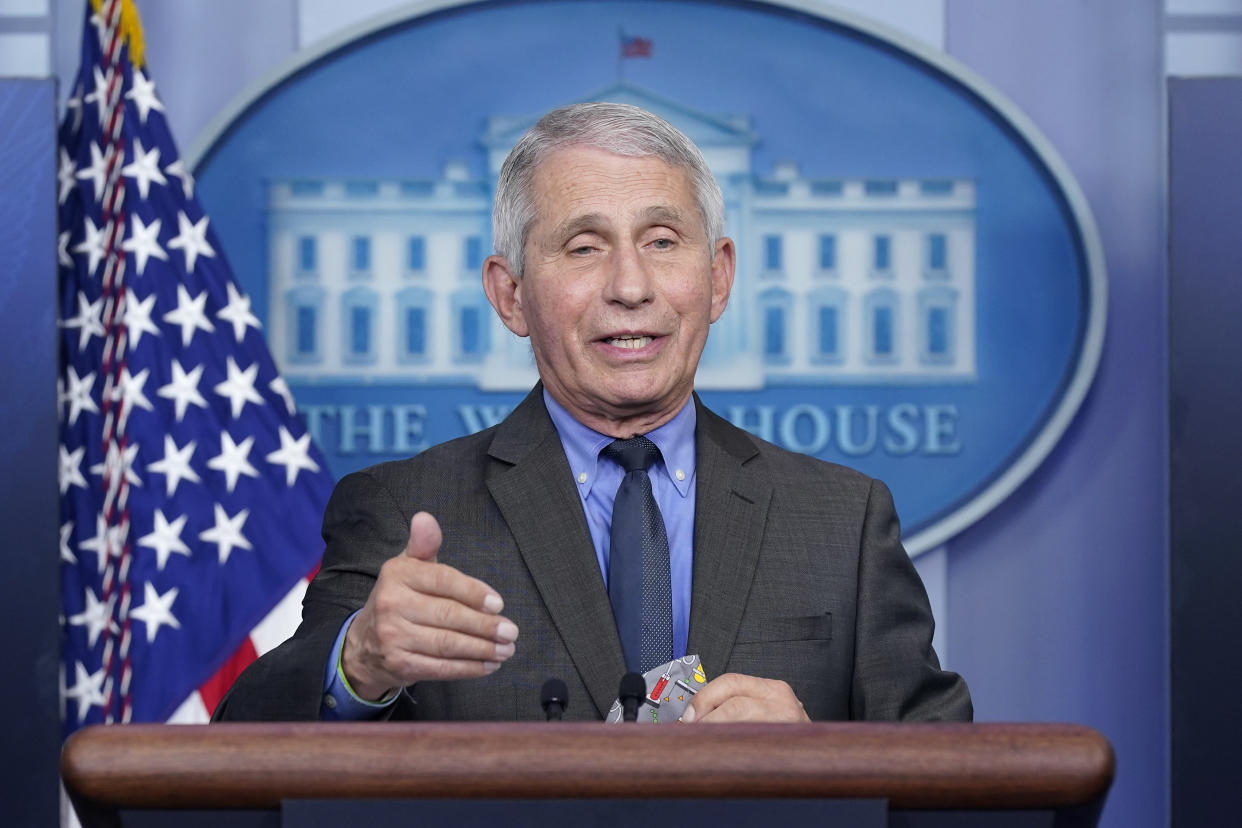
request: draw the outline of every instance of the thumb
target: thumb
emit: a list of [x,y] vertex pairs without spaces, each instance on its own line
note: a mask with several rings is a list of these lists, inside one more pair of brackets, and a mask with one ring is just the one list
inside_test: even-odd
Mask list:
[[429,512],[418,512],[412,518],[410,524],[410,536],[404,551],[404,555],[421,560],[435,562],[442,540],[442,534],[437,521]]

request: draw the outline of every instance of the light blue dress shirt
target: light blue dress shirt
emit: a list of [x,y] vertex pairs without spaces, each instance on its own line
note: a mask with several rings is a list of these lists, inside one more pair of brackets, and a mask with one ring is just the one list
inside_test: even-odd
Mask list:
[[[645,435],[660,449],[661,459],[649,471],[654,496],[663,516],[670,549],[671,594],[673,607],[673,647],[675,659],[686,655],[692,583],[696,461],[695,436],[697,413],[692,399],[670,421]],[[581,424],[544,390],[544,401],[563,446],[583,506],[605,589],[607,585],[612,504],[625,471],[616,463],[598,455],[613,439]],[[395,701],[396,696],[372,703],[357,697],[348,686],[339,667],[344,638],[356,612],[341,626],[325,672],[325,693],[320,715],[323,719],[358,720],[373,718]]]
[[[691,593],[695,496],[695,432],[697,413],[692,399],[671,420],[645,435],[660,449],[661,459],[649,471],[654,496],[664,519],[670,554],[671,595],[673,607],[673,652],[675,659],[686,655]],[[544,390],[545,404],[559,435],[583,504],[605,587],[608,581],[611,519],[614,499],[625,472],[616,462],[599,456],[600,451],[615,439],[580,424]]]

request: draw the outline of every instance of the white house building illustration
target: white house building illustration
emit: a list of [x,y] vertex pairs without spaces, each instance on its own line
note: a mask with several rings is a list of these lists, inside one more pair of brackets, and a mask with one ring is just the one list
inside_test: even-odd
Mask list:
[[[765,176],[751,168],[756,137],[745,115],[718,116],[699,112],[628,83],[618,83],[583,99],[633,103],[664,117],[691,137],[702,149],[725,194],[727,232],[737,243],[740,261],[729,309],[711,331],[696,383],[700,389],[757,389],[769,384],[826,383],[969,383],[975,379],[975,185],[970,179],[868,178],[805,179],[794,162],[779,163]],[[480,140],[486,155],[487,178],[472,177],[467,162],[449,162],[436,180],[277,180],[269,191],[269,321],[271,341],[282,370],[291,380],[468,385],[491,390],[527,390],[537,379],[528,343],[510,334],[492,313],[480,286],[481,262],[491,252],[490,211],[497,173],[512,145],[537,117],[491,117]]]

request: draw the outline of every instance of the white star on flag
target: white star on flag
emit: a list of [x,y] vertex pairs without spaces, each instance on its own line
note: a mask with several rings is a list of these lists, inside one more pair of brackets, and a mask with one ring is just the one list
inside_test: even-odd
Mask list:
[[203,408],[207,408],[207,403],[198,390],[198,385],[204,369],[202,365],[198,365],[190,372],[185,372],[179,361],[175,359],[171,361],[172,381],[156,390],[159,397],[174,400],[176,421],[181,422],[189,404],[192,403]]
[[249,463],[248,456],[254,442],[254,437],[250,436],[244,439],[240,444],[236,443],[227,431],[221,431],[221,453],[207,461],[208,468],[220,471],[225,474],[227,491],[231,493],[234,489],[238,479],[243,474],[250,477],[259,477],[258,471]]
[[198,535],[201,540],[218,545],[219,562],[222,566],[227,562],[233,548],[252,549],[250,542],[245,538],[241,531],[249,514],[249,509],[243,509],[236,515],[230,518],[220,504],[214,504],[214,526]]
[[139,112],[140,120],[144,125],[151,110],[164,111],[164,107],[156,95],[154,82],[147,79],[141,69],[135,67],[132,73],[132,83],[131,90],[125,94],[125,98],[134,102]]
[[147,199],[151,183],[168,184],[159,167],[160,150],[157,146],[146,152],[139,139],[135,139],[133,143],[133,161],[121,169],[123,175],[134,179],[137,185],[142,199]]
[[88,643],[90,647],[94,647],[100,634],[107,628],[114,633],[119,631],[111,618],[112,598],[105,602],[99,600],[88,586],[85,591],[85,597],[86,605],[83,611],[69,617],[68,622],[72,625],[83,626],[87,627]]
[[159,595],[151,582],[147,581],[144,585],[144,603],[140,606],[130,610],[130,617],[146,624],[146,636],[148,644],[153,641],[161,626],[168,626],[174,629],[180,629],[180,624],[176,617],[172,615],[171,608],[179,593],[179,587],[170,588],[164,595]]
[[73,159],[62,145],[59,152],[58,180],[59,184],[58,203],[62,205],[76,184],[76,173],[77,169]]
[[187,480],[199,484],[201,480],[190,464],[191,459],[196,448],[196,441],[192,440],[179,450],[172,435],[164,434],[164,456],[161,460],[148,464],[146,472],[163,474],[166,478],[166,495],[171,498],[175,492],[181,480]]
[[110,527],[102,514],[96,514],[96,532],[95,536],[78,544],[80,550],[91,551],[95,552],[97,556],[97,570],[103,573],[109,557],[119,557],[122,551],[128,536],[128,523],[123,523]]
[[101,337],[105,334],[101,319],[103,301],[102,297],[94,302],[89,302],[84,294],[79,292],[77,297],[79,309],[78,315],[62,322],[62,328],[79,328],[79,350],[84,350],[89,342],[92,335]]
[[100,149],[97,142],[90,142],[91,165],[81,169],[76,173],[76,177],[81,180],[90,180],[93,187],[92,193],[95,201],[98,202],[102,199],[104,184],[107,174],[107,166],[105,155]]
[[229,302],[217,312],[217,318],[231,323],[236,341],[240,343],[244,338],[247,327],[262,328],[258,318],[251,312],[249,297],[239,292],[231,282],[226,285]]
[[83,410],[97,414],[99,410],[91,395],[96,375],[94,371],[80,378],[73,366],[69,366],[67,370],[68,387],[64,396],[64,401],[69,403],[70,408],[68,416],[69,425],[74,425]]
[[89,673],[81,661],[76,661],[75,666],[76,679],[74,686],[65,690],[65,699],[77,699],[79,720],[83,720],[91,706],[103,706],[106,700],[102,691],[105,673],[102,667],[94,674]]
[[143,143],[135,137],[134,142],[134,160],[120,168],[120,173],[127,178],[133,179],[138,186],[138,193],[144,200],[147,196],[153,181],[157,184],[168,184],[168,179],[164,179],[164,174],[159,172],[159,146],[154,146],[149,150],[143,149]]
[[[89,15],[88,20],[90,24],[95,30],[96,34],[95,39],[101,44],[108,42],[108,28],[103,16],[100,13],[96,12]],[[98,67],[92,67],[96,74],[96,84],[98,89],[99,81],[99,72]],[[89,102],[90,97],[86,98]]]
[[82,95],[82,88],[80,84],[75,89],[73,95],[66,100],[66,107],[67,119],[72,116],[73,122],[73,130],[76,134],[81,125],[82,111],[83,104]]
[[166,252],[159,244],[158,237],[161,227],[161,220],[157,218],[148,225],[143,223],[142,219],[136,214],[131,216],[131,231],[128,238],[123,241],[121,247],[127,252],[133,252],[137,258],[136,271],[139,276],[143,275],[149,258],[154,257],[167,262],[168,257]]
[[196,330],[202,330],[209,333],[214,331],[214,326],[207,318],[204,311],[207,295],[205,290],[192,299],[184,285],[178,284],[178,301],[177,308],[167,313],[163,316],[164,321],[180,326],[183,347],[188,347]]
[[73,266],[73,260],[69,253],[68,246],[71,236],[71,231],[66,230],[59,233],[57,243],[57,253],[58,263],[60,266],[68,268]]
[[295,401],[285,379],[281,376],[278,376],[269,383],[269,388],[275,393],[281,397],[285,404],[288,414],[293,415],[296,411]]
[[287,486],[292,487],[296,480],[299,471],[304,469],[313,472],[319,471],[319,465],[309,456],[310,446],[310,433],[306,433],[296,440],[292,436],[288,430],[282,425],[279,429],[281,448],[266,455],[266,460],[271,463],[285,466]]
[[164,170],[168,175],[176,177],[181,180],[184,197],[188,200],[193,197],[194,184],[194,180],[192,176],[185,168],[180,158],[164,168]]
[[87,488],[87,482],[81,471],[80,466],[85,453],[85,446],[80,447],[69,453],[62,444],[59,448],[59,482],[61,495],[65,494],[71,486],[78,486],[82,488]]
[[96,464],[90,467],[90,473],[102,476],[105,479],[112,479],[115,474],[121,474],[128,483],[137,486],[141,486],[142,482],[133,469],[133,464],[139,448],[138,444],[127,446],[123,451],[118,448],[116,443],[110,443],[103,463]]
[[77,564],[77,559],[70,548],[69,543],[73,533],[74,523],[70,520],[60,527],[59,540],[60,560],[70,564]]
[[262,406],[264,401],[261,395],[255,390],[254,386],[258,370],[258,363],[254,363],[244,371],[240,370],[230,355],[226,362],[227,380],[216,385],[214,389],[216,393],[229,399],[231,406],[232,417],[236,419],[240,416],[247,401]]
[[104,256],[105,235],[104,228],[97,228],[89,216],[84,219],[85,238],[71,249],[76,253],[88,253],[88,264],[87,273],[93,276],[100,262]]
[[[93,68],[94,90],[83,98],[86,104],[96,104],[98,119],[100,127],[104,127],[105,107],[107,96],[107,91],[112,81],[112,69],[108,70],[106,74],[97,66]],[[103,41],[106,24],[97,16],[101,42]]]
[[126,294],[124,317],[124,324],[126,328],[128,341],[131,352],[137,348],[144,333],[149,333],[156,336],[160,335],[159,328],[151,321],[150,316],[156,300],[156,293],[151,293],[144,301],[139,301],[133,290],[129,289]]
[[158,570],[163,571],[169,557],[172,552],[189,557],[192,551],[181,539],[181,533],[187,521],[187,515],[182,515],[170,523],[165,517],[162,509],[157,508],[154,512],[154,524],[153,531],[138,540],[138,545],[153,549],[156,553]]
[[96,534],[89,539],[82,541],[79,545],[80,551],[94,551],[97,557],[97,568],[100,573],[104,570],[109,553],[109,528],[107,522],[102,514],[96,514]]
[[209,219],[205,214],[198,222],[192,223],[183,211],[178,211],[179,234],[170,240],[166,246],[170,249],[182,249],[186,260],[186,274],[193,274],[198,256],[215,257],[215,251],[206,240],[206,235]]
[[120,426],[123,430],[127,420],[135,406],[149,411],[154,407],[144,394],[143,389],[150,369],[145,368],[136,375],[131,375],[127,367],[122,367],[120,382],[112,391],[112,400],[122,400]]

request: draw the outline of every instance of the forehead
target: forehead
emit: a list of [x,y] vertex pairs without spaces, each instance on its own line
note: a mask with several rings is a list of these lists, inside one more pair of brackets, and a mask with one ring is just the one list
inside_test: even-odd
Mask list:
[[684,169],[669,164],[656,156],[625,156],[588,146],[572,146],[554,151],[539,164],[533,178],[533,198],[536,211],[535,222],[542,225],[559,224],[580,215],[596,214],[617,219],[652,213],[653,208],[665,208],[674,213],[697,212],[691,178]]

